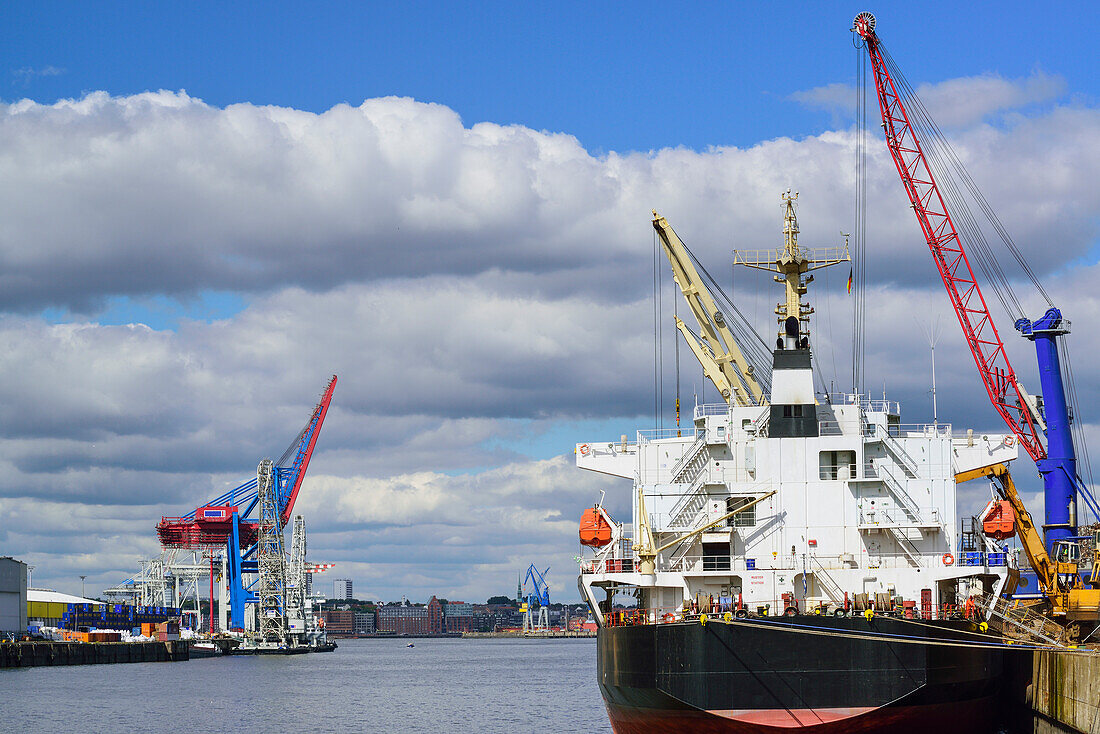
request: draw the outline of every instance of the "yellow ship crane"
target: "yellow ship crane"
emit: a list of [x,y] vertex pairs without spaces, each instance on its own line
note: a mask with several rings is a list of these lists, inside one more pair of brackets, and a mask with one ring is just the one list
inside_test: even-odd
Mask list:
[[678,316],[675,320],[676,326],[703,368],[705,376],[713,382],[726,402],[738,406],[767,405],[763,389],[754,375],[754,366],[748,362],[728,326],[724,315],[718,307],[713,296],[698,272],[687,249],[666,220],[653,210],[653,226],[661,242],[663,250],[672,267],[674,279],[698,323],[700,336],[696,336]]
[[1050,608],[1051,617],[1067,627],[1067,641],[1075,642],[1083,632],[1089,633],[1100,621],[1100,530],[1093,539],[1093,556],[1089,589],[1081,583],[1079,572],[1079,559],[1075,554],[1078,544],[1066,541],[1055,542],[1053,551],[1055,558],[1050,557],[1041,536],[1017,491],[1007,465],[1001,463],[955,474],[956,484],[982,477],[989,477],[995,480],[1002,498],[1011,504],[1015,517],[1015,530],[1019,535],[1027,558],[1038,579],[1040,588]]

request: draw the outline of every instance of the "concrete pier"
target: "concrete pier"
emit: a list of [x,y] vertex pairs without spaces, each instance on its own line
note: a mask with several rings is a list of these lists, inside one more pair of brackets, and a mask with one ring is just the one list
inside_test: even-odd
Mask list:
[[1035,734],[1100,734],[1100,650],[1089,653],[1052,651],[1033,652],[1030,684],[1027,690],[1026,701],[1034,715],[1031,731]]
[[166,662],[185,661],[189,659],[189,643],[185,641],[117,643],[43,642],[28,642],[0,643],[0,668],[70,665],[151,662]]

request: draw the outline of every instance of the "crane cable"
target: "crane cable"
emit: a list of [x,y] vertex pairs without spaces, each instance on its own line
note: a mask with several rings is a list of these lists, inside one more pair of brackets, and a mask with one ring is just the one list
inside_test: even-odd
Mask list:
[[753,376],[766,393],[770,393],[771,377],[770,373],[771,353],[766,343],[752,325],[750,321],[726,293],[684,241],[680,238],[685,250],[706,284],[717,304],[725,312],[733,314],[736,319],[726,319],[726,324],[737,340],[737,345],[753,367]]
[[[956,183],[958,179],[1029,281],[1050,308],[1054,303],[1029,264],[982,193],[950,143],[879,38],[878,45],[884,61],[910,113],[909,122],[922,146],[927,161],[946,200],[950,203],[953,220],[958,226],[957,234],[966,242],[968,253],[972,253],[987,281],[994,290],[1002,306],[1014,321],[1025,316],[1025,311],[995,253]],[[1074,374],[1067,344],[1063,338],[1058,343],[1062,361],[1066,393],[1075,416],[1081,415],[1076,390]],[[1072,420],[1071,425],[1072,440],[1089,487],[1094,484],[1086,437],[1078,420]],[[1088,508],[1094,510],[1090,502]]]
[[879,47],[886,65],[911,113],[910,122],[924,147],[924,152],[943,193],[950,199],[960,232],[976,256],[983,271],[1008,313],[1016,319],[1023,315],[1023,310],[1000,263],[957,185],[956,178],[960,181],[1029,281],[1046,303],[1052,307],[1052,301],[1028,262],[1009,234],[953,148],[883,44],[879,39]]
[[855,224],[853,231],[854,244],[851,254],[852,263],[851,276],[853,300],[852,347],[852,383],[854,395],[862,395],[865,378],[865,305],[866,233],[867,104],[867,56],[861,52],[861,45],[856,43],[856,74],[857,78],[855,167],[856,171]]

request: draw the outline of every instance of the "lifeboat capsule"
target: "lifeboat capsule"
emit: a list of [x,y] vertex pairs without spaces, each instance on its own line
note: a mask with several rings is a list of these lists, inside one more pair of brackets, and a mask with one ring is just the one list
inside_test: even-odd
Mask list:
[[1000,500],[995,502],[983,518],[983,534],[998,540],[1003,540],[1015,536],[1015,514],[1010,502],[1006,500]]
[[585,510],[580,521],[579,532],[580,543],[585,546],[596,547],[603,547],[612,541],[612,529],[600,508],[594,507]]

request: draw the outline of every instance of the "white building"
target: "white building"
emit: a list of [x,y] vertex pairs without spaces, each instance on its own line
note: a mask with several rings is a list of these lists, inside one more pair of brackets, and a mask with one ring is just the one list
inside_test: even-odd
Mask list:
[[333,599],[354,599],[352,579],[334,579],[333,586],[334,584]]

